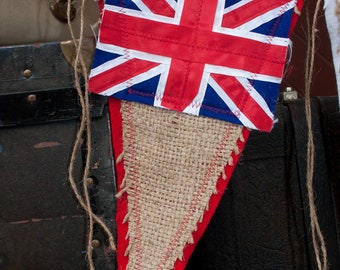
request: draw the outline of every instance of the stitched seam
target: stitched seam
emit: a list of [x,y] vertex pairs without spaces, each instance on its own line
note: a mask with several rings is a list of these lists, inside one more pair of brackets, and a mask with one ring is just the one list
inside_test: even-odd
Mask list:
[[[244,53],[245,52],[230,50],[224,50],[208,47],[210,46],[200,45],[195,45],[187,43],[184,43],[177,40],[167,39],[158,36],[152,35],[146,35],[139,33],[133,31],[127,28],[118,29],[118,28],[111,25],[111,24],[106,23],[101,26],[105,28],[116,30],[121,30],[126,34],[132,35],[136,36],[166,43],[171,43],[185,46],[190,47],[196,49],[200,49],[210,51],[235,55],[240,56],[245,56],[251,58],[262,60],[263,60],[263,54],[258,54],[252,55]],[[277,58],[271,58],[266,60],[266,62],[269,62],[279,64],[284,64],[284,60]],[[267,43],[267,45],[271,45],[269,44]]]
[[[163,257],[159,264],[158,263],[157,269],[164,269],[160,266],[164,266],[166,262],[170,257],[172,252],[176,246],[188,223],[190,218],[196,210],[196,206],[207,186],[213,170],[216,165],[221,152],[228,142],[228,138],[230,134],[230,131],[227,127],[225,135],[219,145],[216,149],[214,157],[206,173],[205,178],[201,185],[200,185],[199,189],[191,203],[189,210],[182,221],[175,235],[172,239],[167,249],[166,253]],[[210,199],[208,203],[209,205]]]
[[128,122],[128,130],[127,135],[131,144],[129,144],[129,151],[133,160],[131,163],[131,183],[134,183],[134,187],[129,187],[129,192],[133,192],[135,199],[133,200],[133,204],[132,208],[136,211],[132,211],[131,214],[134,215],[135,220],[134,227],[134,243],[136,247],[135,249],[136,257],[136,265],[140,270],[142,267],[142,253],[143,253],[142,249],[141,240],[142,236],[141,229],[141,221],[140,214],[141,208],[139,202],[139,180],[135,157],[136,156],[135,143],[135,132],[133,122],[132,106],[130,102],[126,103]]
[[[269,34],[266,39],[267,43],[270,46],[266,46],[265,56],[266,55],[268,55],[271,43],[274,37],[274,35],[279,26],[279,24],[282,18],[281,17],[287,10],[289,5],[288,1],[284,6],[282,6],[279,12],[278,18],[276,20]],[[248,82],[247,87],[246,85],[246,89],[250,94],[252,91],[251,87],[254,87],[254,82],[250,82],[250,80],[256,80],[257,76],[257,74],[256,73],[260,73],[259,72],[264,65],[265,61],[262,61],[262,62],[258,64],[257,72],[255,73],[252,73],[251,78]],[[242,110],[250,101],[248,100],[250,99],[245,96],[240,102],[240,106],[238,106],[239,110]],[[285,62],[284,60],[283,63]]]
[[[193,102],[195,103],[189,105],[193,108],[203,108],[203,109],[217,113],[226,114],[233,116],[236,114],[233,112],[216,107],[203,104],[200,102]],[[161,100],[164,99],[162,95],[147,93],[143,92],[130,88],[128,90],[128,94],[133,95],[139,96],[151,99]],[[178,104],[180,105],[187,104],[187,102],[181,102],[174,98],[166,98],[167,102],[173,104]]]

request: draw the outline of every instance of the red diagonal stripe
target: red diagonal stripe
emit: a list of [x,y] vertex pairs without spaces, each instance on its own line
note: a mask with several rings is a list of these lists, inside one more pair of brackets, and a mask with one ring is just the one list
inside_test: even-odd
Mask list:
[[143,0],[144,3],[153,13],[161,15],[170,17],[174,17],[175,13],[175,12],[171,6],[164,0],[156,0],[158,1],[150,0]]
[[278,7],[288,2],[283,0],[279,1],[272,1],[268,0],[266,1],[260,0],[254,0],[224,15],[222,22],[222,27],[231,28],[235,28],[271,10]]
[[282,46],[267,44],[257,41],[209,31],[199,29],[195,29],[180,25],[172,25],[130,16],[109,11],[105,11],[105,16],[103,17],[102,30],[100,34],[100,41],[104,43],[114,44],[118,46],[187,61],[229,67],[281,78],[286,54],[286,47]]
[[107,70],[95,76],[90,78],[89,81],[90,91],[98,94],[106,90],[123,82],[127,81],[132,78],[147,71],[156,66],[160,64],[156,63],[150,62],[143,60],[133,59],[113,68]]
[[224,90],[232,100],[238,107],[243,114],[255,125],[257,129],[266,131],[270,131],[272,127],[273,121],[266,113],[256,101],[252,98],[247,90],[239,83],[235,77],[227,76],[216,74],[211,74],[211,76]]

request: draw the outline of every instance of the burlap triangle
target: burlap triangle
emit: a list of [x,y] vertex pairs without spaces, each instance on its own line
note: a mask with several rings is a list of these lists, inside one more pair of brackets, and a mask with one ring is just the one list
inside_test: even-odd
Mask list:
[[128,222],[128,230],[126,236],[129,243],[124,254],[128,257],[127,269],[172,269],[177,259],[182,259],[184,246],[193,242],[192,234],[196,229],[209,205],[209,199],[216,191],[217,181],[221,174],[226,179],[224,168],[227,163],[233,164],[232,152],[238,152],[237,142],[242,139],[242,127],[237,125],[203,117],[197,117],[129,102],[122,102],[121,106],[123,150],[123,158],[125,175],[120,188],[120,194],[127,193],[127,214],[123,222]]

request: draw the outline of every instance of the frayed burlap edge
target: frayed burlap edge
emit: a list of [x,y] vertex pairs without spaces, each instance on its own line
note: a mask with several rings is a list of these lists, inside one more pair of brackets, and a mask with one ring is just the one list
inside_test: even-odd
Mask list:
[[124,254],[129,257],[127,269],[172,269],[176,259],[182,259],[183,249],[187,243],[193,243],[192,233],[197,230],[197,223],[202,221],[203,216],[208,207],[210,197],[216,193],[216,184],[219,177],[228,178],[224,173],[224,166],[233,164],[232,152],[238,153],[237,141],[243,139],[241,126],[203,117],[197,117],[129,102],[122,102],[123,153],[117,161],[124,159],[124,165],[125,175],[120,188],[119,197],[126,191],[128,197],[128,211],[123,222],[128,222],[128,231],[126,236],[130,242]]

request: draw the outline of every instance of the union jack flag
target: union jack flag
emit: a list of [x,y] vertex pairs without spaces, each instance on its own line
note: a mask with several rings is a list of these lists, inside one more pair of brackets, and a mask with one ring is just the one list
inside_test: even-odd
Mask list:
[[288,36],[293,9],[296,1],[280,0],[106,0],[103,12],[98,40],[89,82],[90,91],[95,93],[147,104],[186,113],[211,117],[243,125],[249,128],[270,131],[273,124],[273,115],[284,68],[289,41]]

